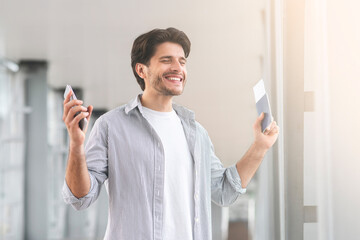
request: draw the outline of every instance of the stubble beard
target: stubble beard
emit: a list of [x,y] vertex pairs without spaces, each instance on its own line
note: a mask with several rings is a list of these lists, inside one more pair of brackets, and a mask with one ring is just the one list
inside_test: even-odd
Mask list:
[[[178,96],[182,94],[184,90],[184,84],[181,91],[182,92],[178,92],[170,89],[165,86],[162,80],[162,78],[161,76],[157,76],[154,82],[154,89],[155,89],[160,93],[165,96]],[[180,83],[183,84],[183,82]]]

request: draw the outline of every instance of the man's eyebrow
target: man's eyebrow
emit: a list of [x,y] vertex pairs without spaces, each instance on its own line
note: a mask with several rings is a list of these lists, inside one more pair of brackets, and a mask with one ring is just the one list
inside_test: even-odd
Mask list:
[[[174,56],[162,56],[158,59],[170,59]],[[180,57],[182,61],[183,60],[186,62],[187,61],[185,57]]]
[[166,59],[164,58],[169,59],[172,57],[170,56],[161,56],[160,59]]

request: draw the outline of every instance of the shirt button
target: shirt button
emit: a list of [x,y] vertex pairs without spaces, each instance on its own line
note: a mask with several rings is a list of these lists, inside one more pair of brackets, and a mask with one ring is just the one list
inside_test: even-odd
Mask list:
[[199,222],[199,218],[195,218],[195,222]]
[[157,143],[158,145],[159,148],[161,144],[160,143],[160,142]]
[[195,194],[195,199],[198,200],[198,194]]

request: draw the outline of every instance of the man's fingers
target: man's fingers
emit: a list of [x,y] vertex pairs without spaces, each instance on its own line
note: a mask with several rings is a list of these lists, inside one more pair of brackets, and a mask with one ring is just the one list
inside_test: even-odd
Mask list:
[[271,127],[268,127],[266,132],[263,134],[268,135],[273,135],[279,132],[279,127],[274,120],[271,125],[269,126]]
[[91,106],[90,104],[87,109],[87,112],[89,112],[89,114],[87,118],[88,122],[89,121],[92,114],[93,108],[92,104]]
[[78,105],[73,107],[68,111],[67,117],[66,115],[65,119],[65,123],[68,124],[72,122],[76,114],[76,113],[81,112],[86,112],[87,110],[88,109],[80,105]]
[[84,131],[86,134],[90,120],[90,118],[92,114],[93,110],[93,106],[91,105],[89,105],[87,109],[87,111],[89,114],[86,118],[87,120],[87,124]]
[[77,127],[81,119],[86,118],[89,114],[89,112],[82,112],[78,114],[73,120],[70,124],[71,125],[75,125],[76,123]]
[[[265,114],[263,111],[258,117],[255,122],[253,126],[254,130],[262,132],[261,129],[261,123],[265,116]],[[276,121],[272,121],[270,125],[264,130],[263,134],[265,135],[269,135],[269,134],[277,131],[279,130],[276,130],[278,126],[277,125]],[[273,120],[273,117],[270,118]]]
[[265,115],[263,111],[258,117],[258,119],[257,120],[261,122],[263,119]]
[[272,121],[270,125],[265,129],[264,134],[267,135],[271,132],[272,132],[274,128],[276,128],[277,125],[275,121]]
[[84,102],[80,100],[73,100],[71,101],[70,101],[65,104],[64,103],[64,107],[63,120],[64,122],[67,117],[69,113],[70,109],[73,109],[71,108],[77,105],[80,105]]
[[65,98],[64,101],[64,105],[70,101],[71,93],[72,95],[72,91],[71,89]]
[[87,108],[83,106],[79,105],[77,106],[75,106],[70,109],[68,115],[68,117],[72,119],[73,118],[74,118],[77,113],[80,112],[87,112]]
[[273,129],[277,126],[275,121],[271,121],[273,122],[271,123],[269,129],[270,127],[270,131],[272,131],[272,129]]
[[277,126],[273,128],[268,134],[270,136],[274,136],[272,135],[278,134],[280,129],[279,126]]
[[264,113],[262,112],[257,118],[254,124],[253,125],[254,130],[259,131],[261,131],[261,122],[264,118]]

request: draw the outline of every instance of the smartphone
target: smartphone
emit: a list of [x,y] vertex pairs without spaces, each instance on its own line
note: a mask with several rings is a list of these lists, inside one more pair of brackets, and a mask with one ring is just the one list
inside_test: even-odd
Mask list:
[[[77,100],[76,96],[71,86],[69,85],[67,85],[64,93],[64,100],[70,91],[72,92],[72,93],[70,97],[70,101],[73,100]],[[79,125],[80,129],[84,131],[87,124],[87,120],[88,119],[84,118],[80,120]],[[78,111],[75,115],[75,117],[79,114],[81,113],[79,112]]]

